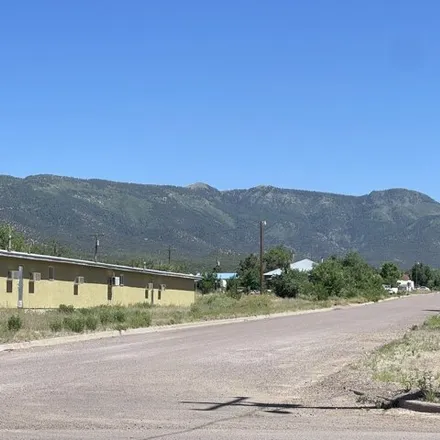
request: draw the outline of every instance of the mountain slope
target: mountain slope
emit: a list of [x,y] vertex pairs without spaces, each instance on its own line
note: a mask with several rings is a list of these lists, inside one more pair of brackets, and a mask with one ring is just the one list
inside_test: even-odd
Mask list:
[[39,175],[21,179],[0,175],[0,221],[10,222],[29,236],[39,239],[55,238],[79,250],[92,250],[91,233],[104,233],[102,248],[107,255],[131,255],[154,254],[168,246],[172,246],[176,255],[198,257],[212,253],[240,253],[258,251],[258,224],[260,220],[267,220],[265,236],[266,246],[281,244],[293,247],[298,254],[316,259],[335,253],[357,250],[374,264],[391,259],[404,265],[410,265],[419,260],[434,265],[440,264],[440,204],[423,194],[402,189],[379,191],[360,197],[284,189],[262,186],[245,190],[219,191],[203,183],[182,187],[132,184],[98,180],[86,180],[46,175]]

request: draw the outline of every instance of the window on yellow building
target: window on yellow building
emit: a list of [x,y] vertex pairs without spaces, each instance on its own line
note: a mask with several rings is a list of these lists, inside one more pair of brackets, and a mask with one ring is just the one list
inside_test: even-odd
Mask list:
[[166,286],[165,284],[161,284],[159,289],[158,292],[158,300],[161,300],[162,293],[166,290]]
[[48,278],[51,282],[52,281],[55,279],[55,274],[54,267],[50,266],[49,265],[48,271],[49,271]]
[[28,288],[29,290],[29,294],[34,294],[35,292],[35,282],[31,279],[30,281],[29,279],[29,284]]
[[147,289],[145,289],[145,299],[149,299],[149,290]]
[[6,286],[6,292],[8,293],[12,293],[13,291],[13,280],[11,279],[7,279]]
[[74,284],[74,289],[73,293],[76,297],[79,293],[79,286],[78,284]]

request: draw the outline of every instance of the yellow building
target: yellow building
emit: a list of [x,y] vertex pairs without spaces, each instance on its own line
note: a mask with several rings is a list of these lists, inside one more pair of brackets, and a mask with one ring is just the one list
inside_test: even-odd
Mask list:
[[148,302],[155,305],[177,305],[188,306],[195,301],[195,282],[198,278],[193,275],[130,267],[97,262],[0,250],[0,308],[15,308],[38,309],[58,308],[60,304],[72,305],[76,307],[89,307],[101,305],[128,305],[143,302]]

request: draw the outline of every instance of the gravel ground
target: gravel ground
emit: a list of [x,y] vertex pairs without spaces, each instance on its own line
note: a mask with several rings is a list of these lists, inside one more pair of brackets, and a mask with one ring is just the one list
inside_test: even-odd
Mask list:
[[421,416],[398,410],[384,412],[359,401],[347,388],[360,386],[339,372],[379,346],[401,336],[411,326],[422,322],[440,302],[440,295],[431,294],[404,298],[396,301],[304,315],[168,331],[96,341],[80,342],[52,347],[0,353],[0,390],[3,403],[0,415],[0,439],[104,439],[151,439],[155,438],[186,439],[207,438],[268,439],[272,438],[315,439],[362,439],[385,438],[437,439],[440,423],[436,416]]

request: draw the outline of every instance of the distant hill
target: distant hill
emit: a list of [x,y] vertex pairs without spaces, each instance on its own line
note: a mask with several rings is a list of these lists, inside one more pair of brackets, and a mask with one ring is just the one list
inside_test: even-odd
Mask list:
[[316,260],[334,253],[341,254],[351,250],[359,251],[371,263],[393,260],[404,266],[410,266],[417,260],[440,267],[440,204],[424,194],[402,189],[375,192],[359,197],[285,189],[263,186],[242,190],[220,191],[201,182],[185,187],[131,184],[100,180],[86,180],[38,174],[23,179],[0,175],[0,221],[10,222],[29,236],[40,240],[54,238],[76,249],[91,254],[93,245],[90,233],[102,233],[102,251],[108,255],[120,256],[164,253],[167,246],[172,246],[174,256],[199,259],[207,255],[235,255],[258,251],[258,221],[267,220],[265,238],[266,246],[281,244],[294,248],[298,255]]

